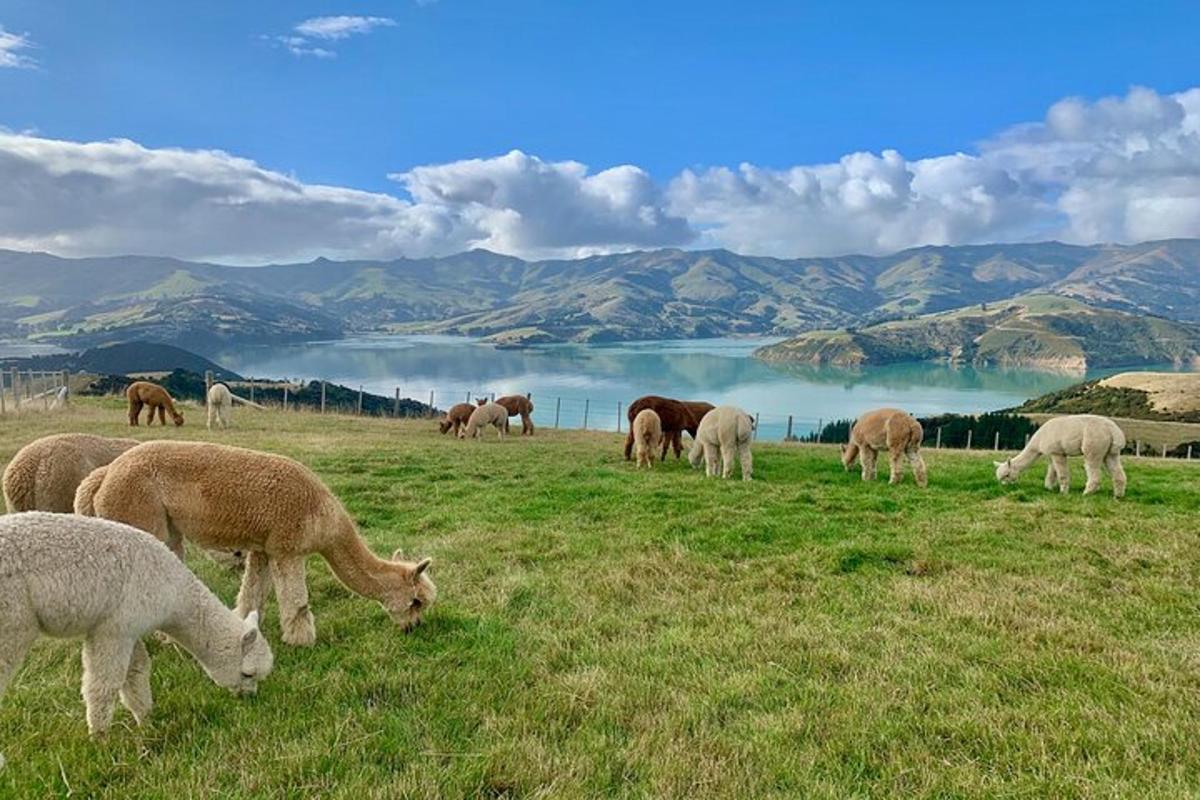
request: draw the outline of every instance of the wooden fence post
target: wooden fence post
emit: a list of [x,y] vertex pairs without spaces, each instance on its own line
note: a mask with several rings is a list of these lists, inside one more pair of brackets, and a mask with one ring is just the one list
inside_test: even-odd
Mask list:
[[255,402],[255,394],[256,382],[254,378],[250,378],[250,398],[251,402]]
[[759,418],[760,417],[759,412],[756,412],[754,419],[754,429],[752,432],[752,440],[757,440],[758,436]]
[[1165,442],[1162,446],[1161,458],[1167,458],[1168,445]]
[[28,370],[28,378],[25,384],[26,397],[28,400],[32,400],[34,392],[34,374],[33,370]]
[[467,390],[466,394],[466,398],[465,402],[470,403],[471,401],[471,392]]
[[557,429],[559,428],[560,413],[561,401],[561,397],[556,398],[556,404],[555,417],[554,428]]
[[435,391],[431,389],[430,391],[429,402],[430,416],[432,417],[436,415],[434,403]]
[[285,413],[288,409],[288,399],[289,387],[285,382],[283,389],[283,410]]
[[788,414],[787,431],[783,441],[787,442],[792,440],[793,424],[793,415]]
[[967,436],[966,449],[970,450],[972,445],[973,429],[969,429]]
[[323,415],[326,410],[326,381],[322,379],[321,386],[320,411]]
[[1141,453],[1141,443],[1140,439],[1136,440],[1135,447],[1135,457],[1140,457]]
[[357,407],[357,414],[361,416],[363,409],[363,387],[361,384],[358,392]]
[[210,370],[205,370],[205,402],[207,403],[208,394],[212,387],[213,383],[213,372]]
[[617,425],[616,429],[619,434],[621,431],[621,402],[618,400],[616,405],[617,411],[617,417],[616,415]]
[[0,415],[6,414],[5,401],[4,373],[0,370]]
[[1187,460],[1192,460],[1192,455],[1193,445],[1189,444],[1187,450]]
[[396,387],[395,394],[394,408],[394,412],[393,416],[397,419],[400,415],[400,387]]
[[996,431],[995,435],[994,446],[994,451],[999,451],[1000,447],[1000,432]]
[[69,370],[64,369],[62,373],[62,378],[63,382],[62,385],[65,390],[63,397],[64,397],[64,404],[70,403],[70,388],[69,384],[70,374]]
[[586,431],[587,429],[589,411],[590,403],[590,399],[585,399],[585,408],[584,412],[582,429]]
[[936,444],[935,449],[941,449],[942,431],[942,426],[939,426],[937,430],[936,440]]

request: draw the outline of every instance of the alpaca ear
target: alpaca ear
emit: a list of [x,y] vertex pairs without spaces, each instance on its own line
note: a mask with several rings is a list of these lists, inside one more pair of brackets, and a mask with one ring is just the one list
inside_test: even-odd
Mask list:
[[250,612],[244,620],[244,626],[247,630],[252,629],[256,630],[259,626],[259,612],[256,610]]
[[403,552],[402,548],[397,548],[392,555],[392,560],[395,561],[403,560]]
[[417,564],[414,570],[414,577],[420,576],[424,572],[432,565],[432,558],[426,557]]
[[259,636],[260,634],[257,627],[252,627],[245,631],[242,637],[241,642],[243,653],[249,652],[251,648]]
[[994,461],[993,460],[993,465],[996,467],[1000,467],[1005,465],[1008,462]]

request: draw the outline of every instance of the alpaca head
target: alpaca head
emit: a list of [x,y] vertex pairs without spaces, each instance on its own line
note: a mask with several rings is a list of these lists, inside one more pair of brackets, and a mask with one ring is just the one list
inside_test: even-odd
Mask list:
[[1016,481],[1018,472],[1012,465],[1011,459],[1002,462],[996,461],[993,462],[996,467],[996,476],[997,480],[1003,483],[1012,483]]
[[429,558],[425,558],[414,564],[404,561],[401,551],[396,550],[392,558],[395,569],[390,572],[392,578],[389,582],[387,597],[382,603],[394,622],[406,633],[421,623],[423,615],[436,600],[436,588],[426,572],[433,561]]
[[693,468],[699,468],[703,461],[704,454],[702,445],[697,441],[693,441],[692,447],[688,454],[688,460]]
[[843,464],[844,470],[849,471],[854,461],[854,457],[850,455],[850,449],[847,444],[840,445],[841,460]]
[[487,398],[477,398],[476,400],[477,406],[481,407],[487,404],[488,402]]
[[446,434],[450,430],[453,425],[452,421],[447,417],[439,422],[439,429],[442,434]]
[[206,668],[214,682],[238,695],[255,694],[257,687],[257,682],[265,678],[273,670],[273,654],[267,641],[258,628],[258,611],[252,611],[242,622],[242,632],[240,637],[228,645],[215,666]]
[[184,423],[184,419],[183,415],[177,412],[172,412],[172,418],[174,423],[176,427],[182,426]]

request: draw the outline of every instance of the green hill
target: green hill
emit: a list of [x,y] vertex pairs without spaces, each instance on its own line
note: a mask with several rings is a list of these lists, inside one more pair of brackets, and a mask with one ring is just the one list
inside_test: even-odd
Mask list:
[[1033,295],[1006,301],[868,326],[860,329],[813,331],[755,351],[755,356],[767,362],[848,365],[880,364],[936,360],[972,364],[1048,368],[1081,371],[1087,368],[1165,363],[1190,364],[1200,360],[1200,326],[1087,305],[1075,300],[1057,296]]

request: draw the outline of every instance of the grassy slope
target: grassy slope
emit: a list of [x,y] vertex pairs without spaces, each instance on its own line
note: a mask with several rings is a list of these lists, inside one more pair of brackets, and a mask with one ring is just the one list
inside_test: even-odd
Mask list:
[[[929,453],[933,488],[866,486],[839,468],[833,448],[758,445],[755,483],[707,481],[678,462],[642,475],[621,461],[614,435],[544,431],[536,439],[463,443],[441,439],[428,424],[237,411],[238,428],[219,439],[294,455],[314,467],[346,503],[377,550],[433,555],[441,601],[416,634],[400,636],[377,606],[342,589],[317,558],[308,567],[320,642],[308,651],[277,645],[276,673],[247,701],[214,688],[191,658],[152,641],[156,711],[147,729],[133,730],[123,709],[107,742],[88,741],[79,693],[79,643],[42,640],[0,706],[0,746],[11,762],[0,774],[0,795],[167,796],[473,796],[616,797],[1181,796],[1200,793],[1200,750],[1195,746],[1200,707],[1200,547],[1196,466],[1129,460],[1130,496],[1056,496],[1041,489],[1040,468],[1013,488],[995,484],[987,454]],[[67,429],[124,435],[119,406],[94,401],[66,415],[0,419],[0,464],[36,435]],[[236,576],[195,555],[190,562],[227,602],[236,594]],[[169,436],[210,437],[192,424]],[[273,603],[266,632],[279,643]]]

